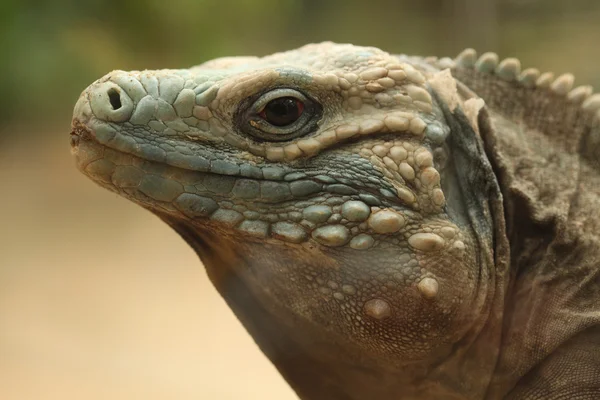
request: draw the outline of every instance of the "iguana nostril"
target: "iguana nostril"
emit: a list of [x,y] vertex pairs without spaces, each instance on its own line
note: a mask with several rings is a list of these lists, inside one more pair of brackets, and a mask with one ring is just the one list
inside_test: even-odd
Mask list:
[[113,82],[109,81],[93,83],[86,91],[86,95],[89,101],[89,105],[94,116],[100,121],[115,122],[120,123],[129,120],[133,112],[134,106],[134,102],[129,96],[125,88],[119,86]]
[[117,110],[121,108],[122,106],[120,96],[120,94],[118,90],[114,88],[110,88],[107,93],[109,98],[110,103],[113,109],[113,110]]

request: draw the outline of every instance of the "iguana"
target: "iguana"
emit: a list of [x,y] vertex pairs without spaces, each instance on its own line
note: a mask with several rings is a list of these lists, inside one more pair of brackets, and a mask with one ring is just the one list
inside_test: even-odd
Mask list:
[[301,398],[306,400],[471,399],[600,399],[600,96],[586,86],[573,89],[573,75],[558,76],[520,67],[519,60],[467,50],[454,59],[393,55],[376,48],[326,42],[264,57],[224,57],[187,69],[109,73],[84,90],[75,107],[70,140],[78,168],[96,183],[150,210],[177,231],[198,253],[214,285],[264,353]]

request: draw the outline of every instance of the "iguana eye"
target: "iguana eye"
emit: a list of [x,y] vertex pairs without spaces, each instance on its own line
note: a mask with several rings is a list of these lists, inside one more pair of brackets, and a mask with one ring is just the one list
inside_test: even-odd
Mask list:
[[259,114],[263,119],[272,125],[279,127],[287,126],[298,120],[302,115],[304,108],[304,103],[296,98],[290,97],[282,97],[270,101]]
[[316,124],[322,113],[320,105],[296,89],[286,88],[277,88],[261,95],[260,97],[252,102],[252,98],[247,101],[238,114],[238,125],[243,132],[262,140],[277,141],[286,141],[309,133],[316,128]]

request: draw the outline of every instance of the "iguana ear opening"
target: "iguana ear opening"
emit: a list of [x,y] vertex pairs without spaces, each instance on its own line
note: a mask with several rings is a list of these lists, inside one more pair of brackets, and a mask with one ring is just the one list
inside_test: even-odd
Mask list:
[[490,125],[484,126],[479,124],[479,115],[486,112],[484,106],[483,100],[476,98],[458,102],[458,90],[450,94],[457,97],[448,105],[448,91],[439,93],[436,89],[438,86],[432,86],[433,93],[451,131],[447,138],[447,145],[449,146],[456,176],[462,200],[469,220],[479,237],[493,240],[494,222],[490,202],[502,201],[502,196],[496,176],[485,152],[480,133],[482,129],[491,129]]
[[493,257],[498,255],[498,247],[503,239],[505,222],[502,194],[498,180],[484,146],[483,138],[494,137],[494,129],[485,106],[485,101],[453,77],[450,69],[446,69],[432,75],[428,82],[432,94],[443,115],[451,132],[446,138],[446,144],[449,148],[453,169],[448,180],[449,193],[458,193],[459,199],[448,200],[448,212],[455,215],[460,214],[458,219],[469,222],[479,243],[481,262],[494,263]]
[[[467,101],[459,101],[457,106],[452,110],[436,90],[432,90],[435,100],[439,106],[450,129],[450,133],[446,140],[452,162],[453,171],[449,172],[452,177],[450,185],[456,186],[457,195],[454,201],[460,203],[454,213],[461,212],[462,222],[471,225],[463,229],[473,229],[473,237],[477,244],[476,256],[479,264],[479,281],[482,285],[478,291],[479,296],[475,301],[474,307],[480,306],[482,311],[489,314],[489,318],[475,329],[490,344],[498,342],[502,309],[507,283],[510,254],[506,233],[503,199],[497,174],[494,170],[495,162],[488,157],[484,141],[495,137],[493,124],[483,101],[471,92],[463,97],[462,86],[459,81],[456,95]],[[453,214],[449,201],[448,214]]]
[[498,177],[498,171],[493,170],[496,160],[490,159],[486,151],[496,134],[495,129],[483,100],[458,82],[457,92],[464,101],[452,111],[438,93],[433,89],[433,94],[444,115],[451,132],[448,136],[447,141],[454,167],[455,181],[459,189],[465,215],[475,233],[474,237],[479,243],[479,258],[482,272],[490,275],[490,294],[498,300],[497,304],[501,304],[506,288],[507,271],[510,252],[506,236],[506,225],[503,198]]

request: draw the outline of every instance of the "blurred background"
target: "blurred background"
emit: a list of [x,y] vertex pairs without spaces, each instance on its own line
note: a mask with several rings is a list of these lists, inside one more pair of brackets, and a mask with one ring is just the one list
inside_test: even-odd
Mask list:
[[600,2],[596,0],[423,0],[419,1],[379,0],[360,1],[342,0],[150,0],[146,1],[2,0],[0,6],[0,195],[0,400],[56,399],[295,399],[294,395],[260,352],[211,286],[197,257],[175,233],[146,211],[96,186],[77,172],[69,153],[69,131],[72,108],[80,92],[92,81],[113,69],[183,68],[223,55],[263,55],[313,42],[326,40],[376,46],[395,53],[452,56],[467,46],[520,58],[525,66],[561,73],[574,72],[579,83],[600,86]]

